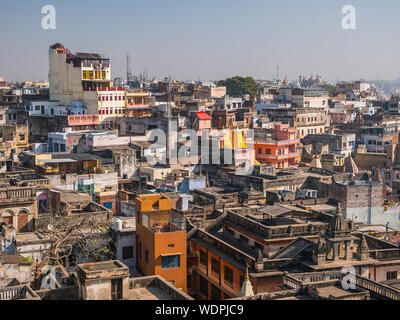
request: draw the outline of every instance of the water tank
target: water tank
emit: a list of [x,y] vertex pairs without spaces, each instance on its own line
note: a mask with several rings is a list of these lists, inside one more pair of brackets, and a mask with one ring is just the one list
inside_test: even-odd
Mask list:
[[115,219],[114,224],[114,230],[118,231],[122,230],[123,224],[122,220],[118,219]]

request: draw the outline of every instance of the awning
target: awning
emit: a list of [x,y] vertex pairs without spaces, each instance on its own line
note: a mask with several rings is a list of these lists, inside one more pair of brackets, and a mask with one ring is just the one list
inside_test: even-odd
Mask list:
[[165,254],[161,254],[162,258],[164,256],[172,256],[177,255],[181,255],[183,254],[179,252],[177,253],[173,253]]

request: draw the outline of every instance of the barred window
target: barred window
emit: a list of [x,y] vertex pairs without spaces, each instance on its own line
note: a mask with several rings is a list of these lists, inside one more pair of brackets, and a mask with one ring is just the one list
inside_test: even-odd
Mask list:
[[220,274],[220,265],[219,261],[213,258],[212,257],[212,261],[211,270],[212,272],[218,275]]
[[206,267],[208,266],[208,254],[205,252],[201,250],[200,251],[200,264]]
[[392,280],[397,279],[397,271],[393,271],[391,272],[387,272],[387,280]]
[[233,284],[233,270],[226,266],[224,268],[224,280],[229,283],[232,284]]

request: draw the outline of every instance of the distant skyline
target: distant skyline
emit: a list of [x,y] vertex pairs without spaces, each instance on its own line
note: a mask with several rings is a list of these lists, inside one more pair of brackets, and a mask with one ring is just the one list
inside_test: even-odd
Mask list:
[[[89,52],[102,53],[111,59],[112,77],[126,77],[126,55],[130,53],[132,70],[135,75],[147,68],[150,76],[161,78],[168,76],[184,80],[218,80],[237,75],[253,77],[257,79],[271,80],[276,75],[276,66],[279,65],[281,80],[286,74],[291,81],[300,76],[320,75],[326,81],[369,79],[391,80],[400,78],[399,43],[400,21],[397,16],[400,11],[400,1],[389,1],[381,2],[369,0],[334,0],[330,1],[312,0],[303,1],[231,0],[205,0],[201,1],[179,0],[158,0],[148,1],[126,0],[107,1],[21,0],[7,1],[1,0],[0,25],[2,32],[0,55],[0,76],[9,81],[48,80],[48,46],[58,41],[74,52]],[[344,5],[353,5],[356,9],[356,30],[344,30],[341,25],[342,16],[341,10]],[[43,30],[41,8],[50,4],[56,8],[56,30]]]

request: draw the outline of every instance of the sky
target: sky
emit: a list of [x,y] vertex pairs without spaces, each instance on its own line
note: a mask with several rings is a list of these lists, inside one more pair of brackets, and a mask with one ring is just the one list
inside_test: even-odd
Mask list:
[[[286,75],[293,81],[300,75],[308,76],[318,74],[328,81],[370,79],[397,79],[400,75],[400,18],[400,0],[377,1],[373,0],[223,0],[107,0],[0,0],[0,28],[1,32],[0,57],[0,76],[9,81],[44,80],[48,78],[48,46],[59,41],[73,52],[86,52],[101,53],[111,59],[112,77],[126,76],[126,55],[130,54],[133,73],[137,74],[147,68],[150,76],[160,78],[168,77],[185,80],[217,80],[238,75],[270,80],[276,75],[278,64],[280,79]],[[53,5],[56,10],[56,30],[46,30],[42,29],[42,8],[46,5]],[[356,30],[346,30],[342,29],[342,8],[346,5],[352,5],[356,10]]]

